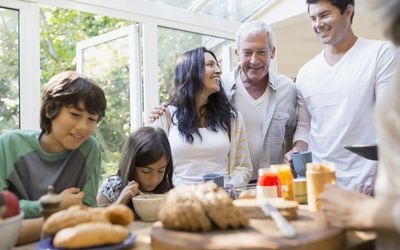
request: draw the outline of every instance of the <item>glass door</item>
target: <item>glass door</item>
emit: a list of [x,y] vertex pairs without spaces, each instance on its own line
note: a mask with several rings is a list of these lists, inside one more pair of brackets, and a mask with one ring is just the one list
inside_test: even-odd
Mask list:
[[85,40],[77,43],[76,51],[77,67],[77,71],[85,74],[94,79],[102,87],[105,92],[107,100],[107,108],[106,115],[97,129],[96,133],[96,137],[102,149],[102,158],[106,165],[102,167],[108,169],[108,164],[114,164],[119,158],[123,147],[132,129],[142,126],[142,112],[143,108],[141,90],[141,86],[139,48],[139,31],[137,25],[131,25]]

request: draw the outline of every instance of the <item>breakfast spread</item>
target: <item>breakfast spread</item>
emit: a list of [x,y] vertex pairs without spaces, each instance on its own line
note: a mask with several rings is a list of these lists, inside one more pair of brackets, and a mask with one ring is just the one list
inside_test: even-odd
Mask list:
[[73,206],[65,210],[59,211],[51,215],[45,222],[42,228],[43,235],[54,235],[53,245],[58,248],[78,248],[98,246],[106,244],[115,244],[120,243],[128,237],[129,231],[125,226],[130,224],[134,219],[133,211],[125,205],[120,204],[116,204],[105,208],[91,208],[83,206]]
[[224,230],[230,228],[248,227],[249,223],[249,218],[238,208],[234,206],[228,194],[221,188],[211,181],[203,184],[177,187],[168,192],[164,202],[161,206],[159,214],[160,219],[164,227],[170,229],[188,231],[209,231],[214,228]]

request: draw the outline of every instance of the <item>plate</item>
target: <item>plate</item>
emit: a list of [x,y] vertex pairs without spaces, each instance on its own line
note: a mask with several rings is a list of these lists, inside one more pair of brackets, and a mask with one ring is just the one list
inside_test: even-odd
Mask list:
[[367,159],[377,161],[378,159],[377,145],[354,145],[350,146],[347,146],[343,148],[347,149],[352,152]]
[[[89,248],[82,248],[80,249],[91,250],[115,250],[124,249],[130,246],[135,242],[136,238],[136,234],[130,233],[129,234],[128,238],[121,243],[119,244],[109,245],[105,245],[97,247]],[[48,237],[39,241],[36,245],[36,250],[62,250],[59,248],[55,248],[53,245],[53,239],[52,237]]]

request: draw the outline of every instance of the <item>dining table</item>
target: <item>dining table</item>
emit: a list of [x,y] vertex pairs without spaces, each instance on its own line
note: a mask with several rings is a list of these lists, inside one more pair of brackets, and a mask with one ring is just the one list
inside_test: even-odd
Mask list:
[[[129,225],[130,232],[136,235],[136,239],[133,245],[132,245],[125,249],[138,250],[149,250],[153,249],[151,239],[152,230],[154,230],[161,222],[146,222],[137,220]],[[374,242],[376,238],[376,234],[372,231],[343,230],[344,238],[344,249],[348,250],[369,249],[374,249]],[[13,250],[36,250],[36,242],[28,244],[14,247]],[[303,205],[299,207],[299,210],[303,210],[308,208]],[[303,249],[300,245],[298,249]],[[232,245],[233,247],[235,243],[233,241]],[[174,238],[169,240],[174,241]],[[296,249],[298,248],[289,248],[292,249]]]

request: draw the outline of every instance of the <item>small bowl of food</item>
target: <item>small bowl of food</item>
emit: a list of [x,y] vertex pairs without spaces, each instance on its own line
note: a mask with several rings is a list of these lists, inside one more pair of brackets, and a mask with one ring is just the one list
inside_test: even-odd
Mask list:
[[255,199],[256,197],[256,184],[247,184],[249,185],[239,187],[235,187],[233,191],[234,196],[233,194],[234,199]]
[[23,219],[23,212],[20,211],[19,205],[19,201],[16,195],[9,191],[0,191],[0,250],[6,249],[4,250],[12,249],[16,243],[20,230]]
[[136,214],[141,220],[146,221],[157,221],[158,219],[158,214],[160,206],[160,205],[165,198],[165,194],[145,194],[141,195],[135,196],[132,199],[134,210]]
[[23,214],[22,212],[18,214],[4,219],[0,219],[0,249],[4,249],[6,250],[11,249],[15,246],[20,230],[23,219]]

